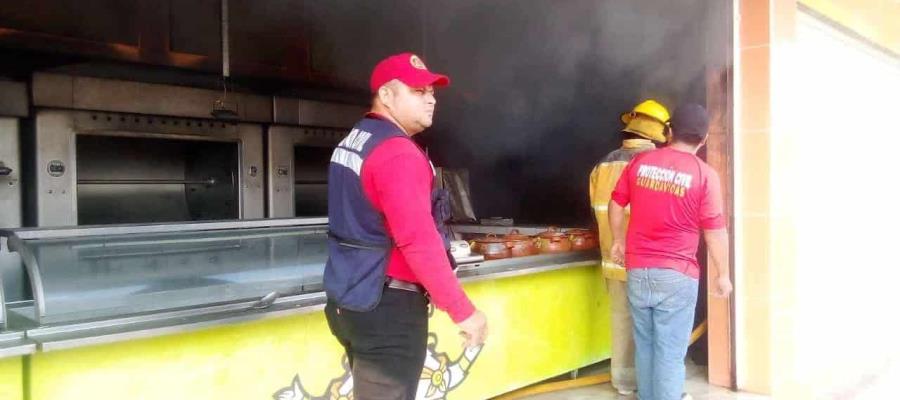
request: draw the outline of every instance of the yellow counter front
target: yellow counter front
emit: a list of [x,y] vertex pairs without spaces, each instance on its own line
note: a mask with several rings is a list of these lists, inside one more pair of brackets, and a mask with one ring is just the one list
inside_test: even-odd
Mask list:
[[15,357],[0,358],[0,399],[7,400],[24,400],[23,379],[23,357]]
[[[92,399],[210,399],[348,399],[352,386],[342,349],[331,335],[320,306],[305,313],[148,338],[34,353],[25,358],[0,359],[0,398],[41,400]],[[428,359],[420,382],[419,399],[485,399],[606,359],[610,353],[609,307],[604,284],[595,261],[581,261],[537,272],[465,282],[463,286],[474,302],[489,318],[490,336],[485,347],[464,352],[456,328],[444,313],[438,311],[431,317]]]

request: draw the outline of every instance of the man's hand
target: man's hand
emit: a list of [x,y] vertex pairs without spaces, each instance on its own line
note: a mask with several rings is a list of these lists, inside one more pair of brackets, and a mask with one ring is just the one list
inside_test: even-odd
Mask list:
[[713,292],[713,297],[723,298],[727,298],[733,290],[732,284],[728,276],[721,275],[716,278],[715,282],[715,286]]
[[710,272],[715,265],[716,277],[715,281],[711,288],[711,293],[714,297],[723,298],[728,297],[732,291],[733,287],[729,277],[729,236],[727,230],[723,228],[712,230],[704,230],[704,236],[712,263],[710,267]]
[[620,241],[614,241],[611,247],[610,256],[612,261],[621,266],[625,266],[625,244]]
[[625,208],[614,200],[610,200],[608,204],[608,215],[610,226],[612,233],[612,244],[610,254],[611,260],[621,266],[625,266],[625,243],[626,233]]
[[463,346],[467,348],[478,346],[485,342],[488,332],[487,322],[485,314],[479,310],[477,310],[470,316],[456,325],[461,329],[460,334],[464,340]]

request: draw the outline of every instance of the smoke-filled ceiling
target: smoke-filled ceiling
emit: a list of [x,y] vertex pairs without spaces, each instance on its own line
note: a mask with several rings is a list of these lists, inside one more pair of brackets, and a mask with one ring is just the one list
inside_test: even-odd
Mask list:
[[[712,52],[721,56],[721,49],[710,49],[711,37],[725,31],[708,21],[727,20],[728,16],[709,17],[716,0],[685,0],[662,2],[655,0],[428,0],[330,0],[230,0],[231,72],[234,90],[289,95],[343,102],[367,103],[368,75],[373,65],[386,55],[406,51],[419,52],[431,69],[451,75],[452,86],[439,92],[434,126],[419,138],[439,166],[470,169],[474,207],[478,217],[505,216],[523,222],[589,225],[592,219],[587,199],[587,177],[594,164],[621,143],[619,115],[643,99],[654,98],[670,107],[686,102],[706,103],[706,78]],[[36,9],[20,2],[0,0],[0,26],[8,33],[0,37],[0,54],[18,61],[0,67],[0,74],[20,80],[39,70],[216,88],[221,67],[219,19],[220,0],[111,1],[45,0]]]
[[707,55],[707,1],[689,0],[674,3],[649,0],[631,1],[498,1],[486,2],[449,0],[427,3],[425,31],[425,57],[430,66],[450,73],[454,85],[439,93],[435,126],[423,138],[438,165],[470,169],[476,214],[480,217],[502,216],[533,223],[590,224],[592,219],[587,192],[589,171],[603,156],[621,144],[619,115],[643,99],[654,98],[669,107],[686,102],[705,104]]

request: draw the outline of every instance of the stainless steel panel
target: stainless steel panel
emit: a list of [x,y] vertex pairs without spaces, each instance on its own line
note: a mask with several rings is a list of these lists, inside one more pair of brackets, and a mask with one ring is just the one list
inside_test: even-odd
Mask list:
[[[222,91],[167,85],[87,77],[70,76],[57,74],[36,73],[33,77],[33,101],[35,106],[69,108],[83,110],[100,110],[118,112],[199,118],[209,118],[214,102],[222,96]],[[243,93],[229,93],[228,103],[236,105],[237,112],[241,120],[256,122],[272,122],[272,102],[270,97]]]
[[32,80],[32,101],[35,106],[63,108],[73,108],[73,103],[74,77],[67,75],[40,73],[34,73]]
[[36,212],[38,226],[65,226],[77,224],[76,178],[74,114],[68,112],[55,110],[39,110],[35,116],[35,140],[37,152],[34,159],[35,164],[37,201]]
[[276,124],[345,128],[350,128],[368,111],[367,107],[357,105],[323,102],[310,100],[275,96],[272,101],[273,119]]
[[154,315],[138,319],[126,319],[87,324],[81,324],[74,326],[67,325],[51,328],[36,328],[27,331],[28,338],[39,346],[40,351],[44,352],[117,342],[150,338],[248,322],[299,315],[320,311],[324,308],[325,296],[323,292],[280,298],[270,307],[263,309],[253,309],[251,302],[229,305],[227,310],[222,307],[214,307],[210,309],[194,310],[189,314],[183,313],[176,315]]
[[526,225],[504,226],[476,225],[477,224],[452,224],[451,229],[454,233],[461,234],[492,234],[504,235],[513,229],[517,229],[521,234],[528,235],[535,235],[548,229],[548,226],[544,225],[540,226]]
[[20,332],[0,332],[0,359],[7,357],[21,356],[34,353],[36,349],[36,344],[25,337],[25,332],[18,331]]
[[277,124],[295,125],[299,125],[300,117],[299,103],[300,99],[274,96],[273,99],[273,122]]
[[267,219],[201,222],[194,222],[174,224],[165,223],[155,224],[98,226],[83,227],[47,228],[33,228],[13,230],[0,229],[0,236],[5,237],[15,236],[22,240],[47,239],[54,239],[116,235],[186,232],[234,229],[242,229],[276,227],[326,225],[328,222],[327,218],[286,218],[284,219]]
[[0,227],[21,227],[21,206],[21,185],[20,181],[21,169],[19,154],[20,150],[18,120],[14,118],[0,118],[0,163],[11,170],[8,174],[0,175]]
[[595,250],[586,250],[555,254],[547,254],[486,261],[479,263],[464,265],[460,265],[457,275],[461,283],[505,278],[569,268],[598,265],[599,261],[599,256]]
[[28,92],[25,83],[19,82],[0,80],[0,115],[14,117],[24,117],[28,116],[29,106]]
[[[20,162],[19,129],[18,120],[14,118],[0,118],[0,163],[10,170],[8,174],[0,175],[0,228],[16,228],[22,225],[22,193],[21,176],[22,166]],[[0,309],[5,301],[16,301],[24,299],[27,291],[26,287],[27,281],[19,254],[9,252],[5,238],[0,238]]]
[[244,124],[239,124],[237,133],[241,144],[241,202],[241,219],[256,219],[264,217],[264,184],[263,147],[262,143],[263,137],[262,127],[258,125]]
[[[336,129],[309,127],[270,126],[267,131],[268,149],[268,158],[267,173],[269,185],[268,208],[268,216],[272,218],[281,218],[298,216],[297,205],[303,206],[304,201],[296,196],[304,196],[304,190],[308,189],[307,197],[321,197],[327,188],[324,181],[327,177],[327,168],[331,150],[345,136],[348,131],[344,129]],[[308,213],[298,213],[304,215],[311,215]]]
[[299,103],[299,124],[309,126],[317,126],[341,128],[351,128],[369,109],[362,106],[330,103],[301,99]]
[[267,167],[268,185],[268,218],[285,218],[294,216],[293,185],[293,137],[300,129],[278,126],[270,126],[267,133],[268,147],[268,163]]
[[93,134],[139,136],[143,133],[148,133],[156,135],[169,135],[174,138],[194,137],[198,140],[211,140],[234,139],[238,138],[238,125],[221,121],[216,121],[208,119],[200,119],[176,117],[129,114],[111,112],[65,111],[72,115],[74,120],[74,128],[78,134]]

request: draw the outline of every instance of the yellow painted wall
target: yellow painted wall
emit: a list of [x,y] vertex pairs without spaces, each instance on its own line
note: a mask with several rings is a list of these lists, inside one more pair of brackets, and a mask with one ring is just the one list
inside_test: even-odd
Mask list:
[[[271,399],[277,392],[286,399],[338,399],[335,395],[325,396],[333,379],[336,393],[347,376],[341,362],[342,350],[329,332],[323,313],[319,311],[300,316],[260,321],[184,334],[32,355],[30,368],[31,398],[35,400],[94,399]],[[441,386],[441,381],[459,381],[460,375],[450,376],[446,367],[458,362],[463,354],[456,327],[440,312],[431,318],[430,331],[436,334],[435,359],[446,358],[441,366],[427,371],[428,379],[439,389],[449,390],[447,397],[440,397],[441,391],[432,390],[432,398],[478,399],[500,394],[555,375],[608,358],[610,351],[609,312],[605,289],[596,266],[591,264],[581,267],[463,285],[474,301],[488,315],[491,335],[487,344],[474,360],[467,376],[456,387]]]
[[900,55],[900,2],[893,0],[799,0],[799,2],[807,6],[868,39]]
[[[784,270],[774,282],[773,337],[779,340],[773,354],[783,358],[776,363],[776,394],[783,398],[854,398],[892,363],[900,362],[900,348],[896,345],[897,325],[884,319],[886,295],[893,292],[899,273],[895,262],[896,228],[900,223],[896,207],[896,191],[890,182],[894,181],[896,150],[900,145],[900,128],[870,125],[879,119],[865,116],[896,114],[896,94],[900,89],[900,62],[802,9],[795,17],[795,37],[774,73],[786,78],[774,84],[774,129],[772,150],[773,170],[778,172],[771,181],[776,217],[771,230],[778,235],[773,242],[778,268]],[[896,13],[892,23],[900,23],[900,13]]]
[[[900,131],[867,116],[894,115],[895,94],[900,88],[900,69],[895,59],[806,12],[795,0],[741,0],[739,63],[736,96],[736,257],[737,344],[738,384],[740,389],[769,394],[778,399],[855,398],[892,363],[900,363],[900,346],[896,345],[897,327],[884,320],[883,301],[900,275],[893,260],[898,219],[892,182],[896,149],[900,146]],[[900,3],[893,1],[799,0],[801,4],[894,51],[900,50],[900,34],[890,33],[899,28]]]
[[7,400],[23,400],[23,362],[21,357],[0,358],[0,399]]

